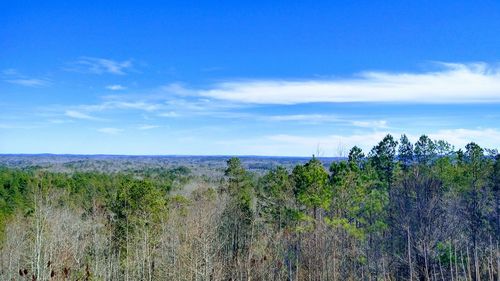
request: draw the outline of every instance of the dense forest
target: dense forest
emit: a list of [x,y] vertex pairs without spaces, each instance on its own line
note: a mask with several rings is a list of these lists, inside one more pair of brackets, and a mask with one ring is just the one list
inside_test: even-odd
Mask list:
[[473,142],[458,151],[445,141],[431,139],[424,135],[413,145],[404,134],[399,141],[388,135],[366,154],[354,146],[345,160],[333,162],[327,167],[313,156],[308,162],[291,168],[275,167],[263,174],[248,172],[237,157],[228,159],[223,176],[197,176],[187,167],[156,168],[147,166],[136,170],[112,172],[78,171],[54,171],[38,168],[0,167],[0,280],[292,280],[500,280],[500,157],[497,151],[483,148]]

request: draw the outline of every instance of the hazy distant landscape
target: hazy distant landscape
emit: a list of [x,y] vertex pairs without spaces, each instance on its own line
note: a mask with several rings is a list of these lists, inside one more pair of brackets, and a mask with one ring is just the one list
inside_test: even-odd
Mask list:
[[[160,168],[164,169],[182,166],[190,168],[195,174],[204,174],[215,173],[221,177],[226,165],[226,161],[232,156],[141,156],[115,155],[70,155],[36,154],[32,155],[26,154],[0,154],[0,165],[13,168],[38,168],[53,171],[65,172],[80,171],[111,172],[124,172],[149,168]],[[280,166],[290,169],[296,165],[306,163],[311,157],[248,156],[238,156],[242,160],[242,164],[248,171],[259,173],[263,173]],[[338,157],[318,157],[327,168],[332,162],[341,160],[346,158]]]

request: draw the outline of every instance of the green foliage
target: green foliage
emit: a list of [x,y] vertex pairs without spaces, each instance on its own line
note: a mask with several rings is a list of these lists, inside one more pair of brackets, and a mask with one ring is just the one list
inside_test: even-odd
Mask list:
[[355,146],[350,150],[348,157],[348,162],[351,167],[351,169],[361,169],[363,165],[363,163],[365,156],[361,149],[359,147]]
[[493,209],[494,211],[492,215],[491,221],[492,227],[497,237],[500,237],[500,154],[497,154],[495,158],[495,162],[494,162],[491,174],[489,178],[491,192],[493,196],[492,196],[494,201],[493,205],[494,205]]
[[193,203],[187,197],[180,195],[176,194],[178,195],[173,195],[168,197],[167,200],[167,205],[170,210],[174,209],[178,211],[178,212],[181,216],[185,216],[187,213],[191,203]]
[[447,156],[453,153],[454,148],[451,144],[446,141],[442,140],[438,140],[434,142],[437,155],[440,156]]
[[403,170],[407,170],[412,164],[414,160],[413,145],[409,140],[405,134],[403,134],[400,139],[400,144],[398,150],[398,159],[401,164],[403,168]]
[[382,231],[387,228],[387,224],[385,220],[385,215],[388,202],[387,190],[383,189],[377,188],[380,184],[377,173],[371,164],[364,165],[362,170],[359,166],[353,164],[351,159],[348,163],[344,162],[333,163],[330,168],[330,180],[333,189],[332,204],[332,210],[336,210],[329,219],[328,224],[338,227],[342,227],[349,233],[359,239],[363,239],[369,233],[374,233]]
[[388,223],[385,218],[386,214],[385,214],[389,200],[387,193],[385,191],[376,189],[371,189],[365,198],[365,206],[362,211],[363,215],[366,219],[367,222],[366,231],[370,233],[375,233],[380,232],[388,228]]
[[373,148],[370,154],[372,164],[379,176],[381,182],[385,188],[390,188],[393,180],[394,172],[396,168],[395,158],[396,152],[397,143],[391,135],[387,135],[386,137]]
[[453,247],[452,243],[449,241],[446,241],[442,242],[438,242],[436,247],[438,254],[438,258],[442,266],[445,266],[447,269],[451,265],[457,264],[457,262],[467,264],[468,262],[465,257],[460,258],[456,253],[456,247]]
[[33,172],[15,169],[8,169],[0,166],[0,234],[2,234],[3,230],[10,216],[14,214],[18,210],[22,210],[22,212],[27,212],[30,208],[30,201],[28,196],[29,192],[28,187],[34,176]]
[[329,177],[327,172],[320,161],[314,157],[309,162],[304,165],[299,165],[295,167],[292,174],[295,184],[295,194],[299,203],[309,208],[319,208],[328,209],[331,201],[332,191],[328,182]]
[[166,194],[164,193],[149,181],[136,179],[130,176],[122,179],[119,184],[115,199],[112,205],[111,209],[115,215],[115,237],[119,246],[123,248],[130,237],[140,230],[146,230],[151,227],[158,224],[167,214]]
[[245,213],[247,217],[251,217],[253,212],[253,203],[254,196],[252,179],[250,175],[243,167],[239,158],[232,158],[227,161],[227,167],[225,171],[225,175],[227,179],[227,190],[229,194],[233,201],[240,210]]
[[365,238],[365,234],[362,229],[358,228],[355,224],[351,222],[346,218],[335,218],[331,219],[327,217],[326,219],[325,217],[325,222],[332,227],[341,228],[345,230],[349,235],[351,235],[357,239],[363,239]]
[[436,150],[436,146],[435,142],[431,140],[428,136],[424,135],[422,135],[419,139],[415,145],[414,152],[417,163],[426,165],[436,158],[437,155]]
[[293,183],[287,170],[282,167],[276,167],[270,171],[260,179],[258,186],[258,191],[259,205],[261,212],[261,214],[267,221],[280,227],[287,227],[296,221],[295,199],[293,192]]
[[[380,271],[387,270],[387,280],[407,280],[410,264],[414,280],[425,280],[425,270],[445,267],[441,279],[449,280],[448,268],[463,265],[472,269],[477,255],[483,276],[495,245],[499,244],[500,222],[500,156],[472,142],[457,152],[448,142],[432,140],[425,135],[413,146],[405,135],[401,136],[399,148],[392,136],[387,135],[366,157],[360,148],[353,146],[346,161],[334,161],[327,170],[314,155],[306,164],[295,166],[292,171],[269,164],[266,174],[249,174],[238,157],[229,159],[223,175],[197,177],[186,167],[168,168],[150,167],[110,173],[75,171],[70,173],[50,172],[41,168],[21,170],[0,167],[0,230],[28,233],[26,239],[36,240],[31,223],[42,219],[47,237],[53,220],[60,220],[55,231],[72,227],[65,218],[75,221],[81,219],[79,227],[86,228],[86,222],[96,223],[80,239],[88,239],[82,264],[100,255],[115,268],[118,277],[130,266],[141,268],[149,266],[152,276],[161,272],[173,272],[177,266],[188,265],[184,272],[205,272],[207,277],[214,272],[212,268],[198,269],[211,264],[225,269],[221,280],[231,279],[237,270],[241,280],[255,273],[274,275],[276,280],[301,280],[305,275],[315,280],[329,279],[331,271],[321,277],[315,271],[323,266],[321,260],[330,262],[328,270],[335,270],[339,280],[380,279]],[[199,181],[195,191],[178,189],[196,177]],[[84,269],[75,269],[73,277],[83,277]],[[43,212],[39,206],[43,200],[50,201]],[[171,266],[162,268],[158,261],[167,262]],[[22,253],[29,262],[34,254]],[[56,253],[57,245],[46,248]],[[253,280],[268,280],[256,275]],[[65,210],[64,216],[57,216],[60,210]],[[18,223],[24,218],[28,223]]]
[[492,185],[492,190],[496,192],[500,192],[500,154],[499,154],[495,156],[495,163],[494,161],[492,172],[490,177]]

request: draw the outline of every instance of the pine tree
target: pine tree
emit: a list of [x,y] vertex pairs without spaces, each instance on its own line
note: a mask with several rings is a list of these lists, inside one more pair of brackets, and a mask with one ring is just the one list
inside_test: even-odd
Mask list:
[[318,159],[314,157],[309,162],[304,165],[299,165],[295,167],[292,174],[295,184],[295,194],[299,203],[312,210],[312,215],[314,218],[318,218],[318,213],[319,209],[327,210],[331,200],[331,189],[328,183],[328,174],[323,165]]
[[423,134],[415,144],[414,153],[417,163],[426,165],[436,158],[437,154],[436,153],[436,145],[428,136],[424,135]]
[[377,172],[382,183],[387,190],[390,190],[393,180],[394,172],[396,168],[395,158],[397,142],[390,134],[386,136],[385,135],[384,139],[375,146],[370,153],[370,157],[374,167]]
[[411,165],[412,165],[414,160],[413,145],[409,140],[405,134],[403,134],[400,139],[400,144],[398,150],[398,159],[401,164],[403,168],[403,170],[407,171]]

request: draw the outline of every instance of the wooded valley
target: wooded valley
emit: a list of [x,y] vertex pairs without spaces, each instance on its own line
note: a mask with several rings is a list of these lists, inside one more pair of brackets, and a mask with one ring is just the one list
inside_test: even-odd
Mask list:
[[413,145],[404,134],[399,140],[388,134],[368,153],[354,146],[346,159],[333,162],[327,167],[314,155],[307,163],[291,167],[274,167],[263,173],[249,172],[238,158],[230,158],[222,176],[196,175],[187,167],[158,168],[153,165],[134,170],[106,172],[90,171],[54,171],[38,167],[13,168],[7,166],[0,168],[0,280],[290,280],[471,280],[500,281],[500,156],[497,151],[483,148],[473,142],[458,150],[445,141],[422,137]]

